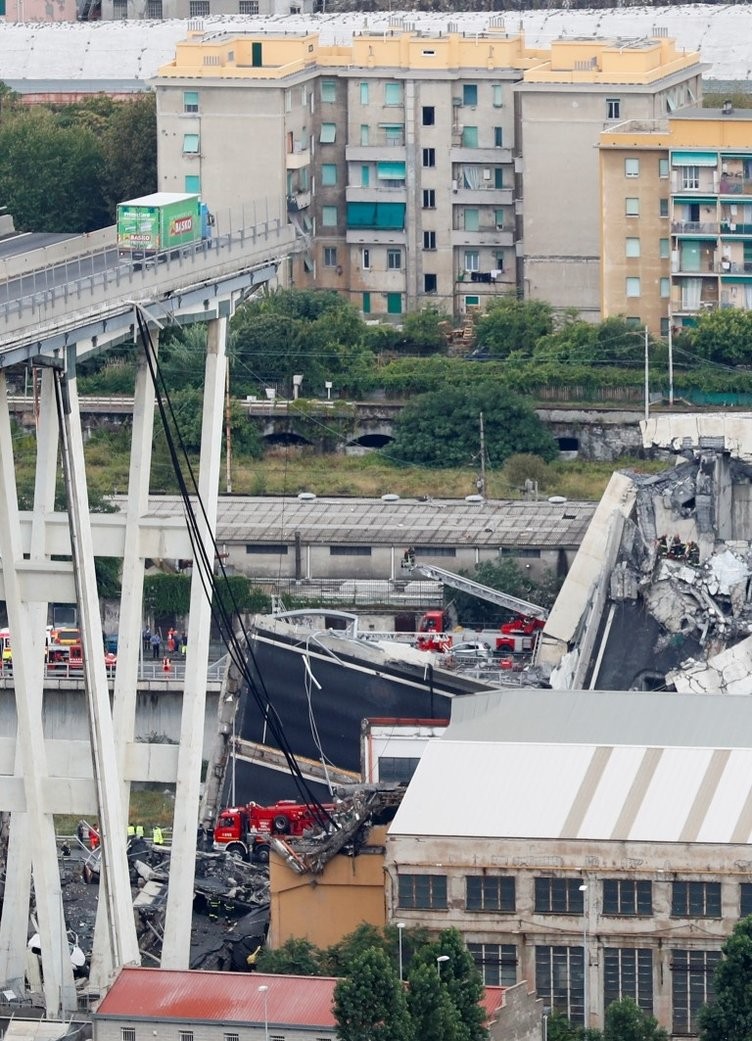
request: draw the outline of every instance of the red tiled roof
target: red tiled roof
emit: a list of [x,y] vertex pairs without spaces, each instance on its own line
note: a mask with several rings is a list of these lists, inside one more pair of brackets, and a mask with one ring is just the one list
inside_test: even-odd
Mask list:
[[[95,1017],[120,1017],[131,1019],[234,1023],[264,1023],[267,1018],[270,1025],[335,1028],[332,1001],[337,978],[323,977],[176,970],[155,968],[123,967],[112,986],[96,1008]],[[504,987],[489,986],[485,988],[482,1004],[489,1022],[503,1002]],[[267,986],[266,995],[258,989]]]
[[[124,967],[96,1010],[95,1016],[172,1020],[177,1021],[237,1023],[264,1023],[266,1018],[270,1024],[335,1028],[332,1010],[332,995],[337,979],[326,977],[268,975],[257,973],[239,973],[173,970],[156,968]],[[268,986],[266,995],[258,989],[262,986]],[[265,995],[268,1017],[265,1018]]]

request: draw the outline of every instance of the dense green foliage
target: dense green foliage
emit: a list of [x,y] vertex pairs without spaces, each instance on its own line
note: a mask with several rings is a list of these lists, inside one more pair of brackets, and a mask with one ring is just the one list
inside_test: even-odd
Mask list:
[[415,1034],[411,1018],[408,1011],[405,991],[385,953],[380,948],[369,948],[356,955],[351,965],[349,974],[338,982],[334,991],[334,1014],[337,1025],[337,1036],[343,1041],[413,1041]]
[[[186,616],[189,611],[191,578],[187,575],[181,574],[160,574],[147,576],[144,583],[144,603],[146,610],[156,617],[167,617],[175,619]],[[267,594],[253,586],[245,576],[230,576],[225,579],[219,579],[217,585],[217,594],[227,613],[240,612],[264,612],[270,610],[270,602]]]
[[99,95],[74,105],[24,107],[7,100],[0,110],[0,198],[13,216],[18,231],[85,232],[113,224],[116,203],[123,199],[147,193],[156,189],[156,114],[154,94],[142,94],[129,101],[118,101]]
[[395,421],[395,434],[393,442],[384,452],[398,463],[416,463],[429,467],[479,465],[480,417],[482,413],[487,459],[491,466],[498,467],[512,454],[527,450],[540,455],[545,459],[553,459],[557,452],[554,441],[532,409],[525,401],[497,384],[487,382],[471,387],[448,386],[443,390],[423,395],[409,401]]
[[714,1000],[700,1011],[700,1041],[747,1041],[752,1035],[752,915],[739,921],[722,948],[723,958],[716,970],[713,982]]
[[[484,585],[546,608],[552,606],[561,584],[561,579],[548,572],[543,579],[537,580],[513,558],[503,558],[497,561],[488,561],[478,564],[471,573],[461,572],[467,577]],[[459,591],[446,588],[444,595],[450,601],[459,621],[465,626],[494,626],[502,620],[508,620],[510,614],[500,607]]]
[[476,329],[478,345],[488,348],[493,357],[504,358],[514,352],[520,352],[525,355],[531,354],[537,342],[553,330],[553,312],[551,306],[541,301],[524,302],[513,296],[504,296],[493,301],[478,319]]
[[632,998],[624,998],[609,1005],[606,1011],[603,1031],[592,1028],[585,1029],[573,1025],[566,1016],[553,1011],[548,1018],[546,1032],[547,1041],[668,1041],[668,1035],[653,1016],[643,1012]]

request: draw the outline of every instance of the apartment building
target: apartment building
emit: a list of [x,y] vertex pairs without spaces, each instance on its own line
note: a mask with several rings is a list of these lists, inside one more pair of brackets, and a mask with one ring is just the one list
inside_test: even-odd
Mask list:
[[284,195],[304,248],[289,264],[288,282],[341,290],[365,316],[396,316],[432,303],[455,317],[503,293],[522,293],[598,316],[600,301],[600,226],[597,143],[606,116],[618,121],[628,112],[651,115],[699,96],[699,56],[680,52],[665,38],[638,41],[558,41],[545,51],[527,48],[521,33],[508,33],[497,18],[483,34],[463,35],[455,23],[445,32],[426,34],[399,20],[388,33],[360,32],[346,45],[322,45],[317,35],[191,34],[154,81],[158,99],[160,188],[172,191],[200,191],[212,209],[258,207],[266,197]]
[[752,309],[752,111],[735,109],[728,103],[721,109],[689,108],[656,125],[627,124],[601,137],[603,270],[602,305],[604,315],[621,313],[633,318],[636,324],[647,323],[654,333],[664,335],[694,325],[701,314],[719,308]]

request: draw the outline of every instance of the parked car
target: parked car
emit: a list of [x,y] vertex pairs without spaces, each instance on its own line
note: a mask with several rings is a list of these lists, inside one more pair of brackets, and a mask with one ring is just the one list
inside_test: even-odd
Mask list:
[[492,657],[492,650],[484,643],[480,641],[470,641],[454,644],[450,650],[450,654],[456,661],[461,662],[487,660]]

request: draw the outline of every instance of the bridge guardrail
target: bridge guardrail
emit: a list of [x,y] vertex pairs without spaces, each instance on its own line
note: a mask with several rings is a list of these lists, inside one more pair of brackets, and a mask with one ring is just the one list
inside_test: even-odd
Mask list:
[[73,236],[56,243],[0,260],[0,282],[7,281],[37,270],[43,270],[70,258],[80,257],[114,248],[116,241],[116,225],[92,232]]

